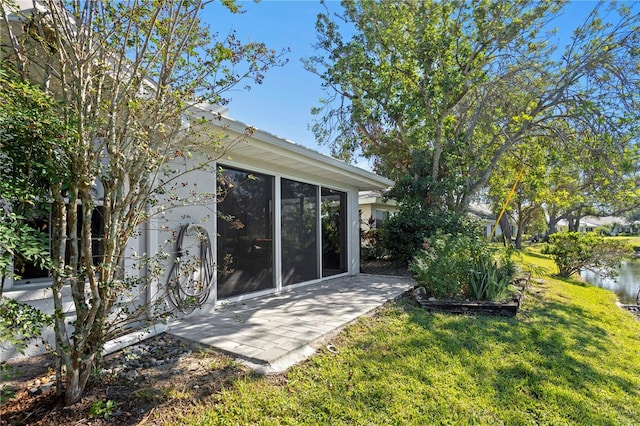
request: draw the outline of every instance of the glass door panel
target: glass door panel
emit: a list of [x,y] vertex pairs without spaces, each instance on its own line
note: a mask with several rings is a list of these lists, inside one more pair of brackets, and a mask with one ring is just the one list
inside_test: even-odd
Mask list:
[[347,220],[346,193],[341,191],[326,188],[322,188],[321,193],[321,212],[322,234],[322,276],[324,277],[347,272]]
[[289,285],[319,278],[318,263],[318,238],[317,225],[318,205],[317,186],[283,178],[281,182],[281,231],[282,253],[282,279],[283,285]]
[[219,299],[232,297],[274,287],[273,268],[273,198],[274,178],[270,176],[241,170],[226,168],[218,176],[218,190],[219,194],[217,228],[217,258],[218,274],[217,295]]

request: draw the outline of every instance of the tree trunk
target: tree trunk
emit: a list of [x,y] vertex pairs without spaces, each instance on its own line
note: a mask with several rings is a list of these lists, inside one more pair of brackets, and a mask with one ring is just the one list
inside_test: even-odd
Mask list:
[[72,359],[65,363],[67,365],[66,378],[66,385],[64,399],[65,406],[68,406],[78,401],[83,394],[94,365],[95,353],[89,355],[88,357],[80,359],[81,355],[74,350],[70,352],[76,355],[76,359]]
[[568,218],[568,231],[571,232],[578,232],[578,229],[579,219],[578,219],[574,217],[572,218]]
[[555,217],[550,217],[547,223],[548,227],[548,234],[546,235],[552,234],[557,232],[557,225],[560,219],[561,218]]
[[515,245],[516,249],[521,250],[522,248],[522,240],[524,227],[522,223],[518,223],[517,231],[515,241]]

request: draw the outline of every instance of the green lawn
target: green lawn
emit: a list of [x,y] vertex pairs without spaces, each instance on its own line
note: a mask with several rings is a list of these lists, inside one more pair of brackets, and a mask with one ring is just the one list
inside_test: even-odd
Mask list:
[[623,240],[626,241],[633,246],[640,246],[640,236],[621,236],[617,237],[610,237],[610,238]]
[[[333,341],[337,354],[326,349],[281,377],[256,377],[240,380],[228,391],[213,396],[211,400],[182,415],[180,420],[183,424],[220,425],[248,424],[267,425],[305,424],[358,425],[505,424],[509,425],[566,424],[602,425],[640,425],[640,322],[615,305],[612,293],[574,281],[560,281],[544,276],[533,283],[525,299],[523,309],[516,319],[429,314],[423,310],[400,302],[388,304],[374,316],[361,319]],[[528,250],[522,261],[553,271],[553,265],[534,250]]]

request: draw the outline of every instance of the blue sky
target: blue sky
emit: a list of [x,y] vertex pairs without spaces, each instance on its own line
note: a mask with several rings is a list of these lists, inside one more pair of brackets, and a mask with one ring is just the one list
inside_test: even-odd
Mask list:
[[[262,84],[253,86],[250,92],[237,91],[227,94],[233,99],[228,106],[230,117],[328,155],[329,148],[317,144],[309,127],[314,119],[310,111],[324,95],[319,77],[305,70],[301,60],[314,54],[312,46],[317,40],[315,25],[317,14],[325,10],[318,0],[264,0],[259,3],[251,1],[239,1],[245,13],[238,15],[224,11],[218,4],[208,8],[204,19],[211,25],[212,30],[224,36],[233,28],[241,41],[249,40],[263,42],[270,48],[278,50],[289,47],[290,52],[287,56],[290,61],[283,67],[269,70]],[[596,3],[593,1],[574,1],[566,9],[564,15],[556,22],[559,29],[558,37],[568,37],[570,31],[580,24]],[[330,10],[339,10],[340,6],[339,1],[327,1]],[[362,162],[358,165],[368,168],[366,162]]]
[[[226,35],[230,29],[234,29],[240,40],[263,42],[270,48],[280,50],[289,47],[290,51],[286,56],[290,61],[283,67],[270,69],[261,85],[253,85],[250,92],[236,91],[226,94],[233,99],[229,105],[229,116],[245,123],[321,152],[328,153],[328,148],[319,146],[308,128],[312,120],[311,109],[323,95],[320,78],[304,69],[301,58],[311,56],[314,52],[312,45],[316,40],[315,25],[317,14],[324,10],[318,0],[278,1],[263,1],[257,4],[251,1],[239,2],[246,12],[240,15],[233,14],[223,11],[219,13],[210,13],[205,17],[212,29],[222,36]],[[213,7],[211,12],[220,12],[220,8]],[[339,6],[339,2],[334,2],[333,6]]]

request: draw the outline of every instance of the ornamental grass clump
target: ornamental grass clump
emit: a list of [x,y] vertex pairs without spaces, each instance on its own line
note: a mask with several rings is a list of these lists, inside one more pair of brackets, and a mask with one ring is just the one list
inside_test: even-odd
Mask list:
[[478,258],[469,274],[469,294],[473,299],[480,300],[495,300],[499,298],[509,286],[512,277],[507,273],[505,273],[491,257],[483,256]]
[[427,295],[439,299],[456,299],[495,300],[504,295],[510,284],[516,271],[515,264],[511,258],[512,250],[507,250],[501,255],[496,247],[476,236],[443,234],[438,234],[426,242],[423,249],[415,257],[410,266],[410,271],[419,285],[425,288]]

